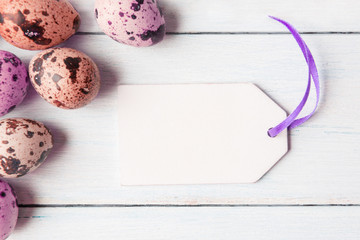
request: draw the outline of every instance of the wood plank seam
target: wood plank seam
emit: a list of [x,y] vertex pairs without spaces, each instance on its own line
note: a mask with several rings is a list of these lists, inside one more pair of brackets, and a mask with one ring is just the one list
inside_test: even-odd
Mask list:
[[[287,32],[258,32],[241,31],[237,32],[168,32],[165,34],[170,35],[291,35],[291,33]],[[318,32],[304,31],[302,32],[298,32],[302,35],[359,35],[360,31],[330,31]],[[74,35],[105,35],[105,33],[101,32],[78,32]]]
[[181,207],[191,207],[195,208],[212,207],[360,207],[360,204],[197,204],[193,205],[187,204],[31,204],[27,205],[19,205],[20,208],[139,208],[146,207],[153,208],[162,207],[160,208],[169,207],[174,207],[172,208]]

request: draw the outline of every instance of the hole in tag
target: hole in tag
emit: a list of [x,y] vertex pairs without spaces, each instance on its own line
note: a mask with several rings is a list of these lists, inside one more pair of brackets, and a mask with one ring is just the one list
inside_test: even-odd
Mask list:
[[267,133],[270,138],[275,138],[277,136],[274,136],[274,137],[270,135],[270,131],[274,128],[269,128],[267,132]]

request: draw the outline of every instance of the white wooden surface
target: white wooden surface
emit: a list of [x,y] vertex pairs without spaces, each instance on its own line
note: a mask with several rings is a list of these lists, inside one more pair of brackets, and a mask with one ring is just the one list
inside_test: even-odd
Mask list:
[[73,239],[111,239],[150,240],[189,239],[228,240],[250,239],[263,240],[268,239],[285,240],[324,239],[328,240],[349,239],[360,239],[360,221],[359,217],[360,207],[341,207],[337,208],[329,207],[234,207],[229,208],[219,207],[191,208],[157,208],[48,208],[38,209],[28,208],[24,209],[20,216],[18,230],[10,239],[52,239],[56,240]]
[[[22,206],[19,226],[11,239],[145,239],[303,239],[359,239],[360,199],[360,115],[359,111],[360,81],[360,30],[360,2],[353,0],[322,0],[224,1],[161,0],[168,22],[168,37],[160,44],[152,48],[138,49],[118,44],[100,33],[93,16],[92,0],[71,0],[82,16],[83,22],[80,33],[63,45],[85,51],[97,62],[102,72],[103,87],[98,98],[86,108],[74,111],[66,111],[55,108],[45,102],[32,90],[23,105],[6,117],[28,117],[44,122],[54,131],[57,145],[50,157],[38,171],[23,178],[10,181],[18,193]],[[209,83],[251,82],[256,84],[289,112],[299,103],[306,85],[307,69],[297,44],[281,25],[266,17],[270,14],[288,20],[301,31],[316,59],[321,76],[322,92],[321,104],[318,112],[307,124],[290,132],[291,151],[258,183],[247,185],[164,186],[148,187],[120,187],[119,176],[116,131],[116,86],[120,84]],[[11,51],[28,63],[35,53],[14,48],[0,39],[0,49]],[[201,205],[215,205],[219,207],[204,208]],[[160,208],[148,207],[160,204]]]

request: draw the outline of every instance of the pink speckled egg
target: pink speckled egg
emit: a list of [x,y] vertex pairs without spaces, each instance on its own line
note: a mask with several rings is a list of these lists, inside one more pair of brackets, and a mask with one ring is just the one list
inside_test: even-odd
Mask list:
[[9,178],[13,178],[20,177],[38,168],[44,161],[53,147],[53,139],[49,130],[41,123],[33,120],[17,118],[18,119],[5,119],[0,121],[0,177]]
[[95,14],[100,28],[109,36],[116,41],[130,45],[140,47],[150,46],[162,41],[165,35],[165,20],[160,8],[159,7],[156,0],[95,0]]
[[8,113],[21,103],[26,96],[29,84],[29,79],[27,69],[20,59],[11,53],[4,51],[0,51],[0,117]]
[[67,0],[0,0],[0,34],[5,40],[17,47],[29,50],[40,50],[50,48],[63,42],[73,35],[78,29],[80,25],[80,15]]
[[10,236],[10,235],[14,230],[17,222],[19,209],[18,208],[17,198],[15,193],[13,189],[9,184],[2,180],[0,180],[0,240],[4,240]]
[[79,51],[68,48],[54,48],[38,53],[31,61],[29,67],[29,73],[32,84],[36,90],[42,97],[43,99],[56,106],[65,109],[76,109],[84,106],[91,102],[98,94],[100,87],[100,74],[97,66],[90,57]]

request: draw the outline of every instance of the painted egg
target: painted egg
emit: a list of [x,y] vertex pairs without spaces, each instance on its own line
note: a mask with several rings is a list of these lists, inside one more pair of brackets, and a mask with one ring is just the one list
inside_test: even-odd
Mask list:
[[27,119],[22,119],[6,119],[0,121],[0,177],[9,178],[13,178],[20,177],[28,173],[33,171],[41,165],[47,157],[53,146],[53,141],[51,133],[42,123]]
[[82,107],[91,102],[98,94],[100,87],[100,74],[97,66],[91,58],[79,51],[68,48],[53,48],[42,52],[35,56],[31,61],[29,67],[29,73],[32,84],[38,93],[48,102],[58,107],[65,109],[74,109]]
[[29,84],[29,79],[27,69],[20,59],[11,53],[4,51],[0,51],[0,117],[3,116],[11,111],[23,101],[27,93],[28,88]]
[[0,9],[0,35],[7,41],[17,47],[29,50],[37,50],[46,49],[57,45],[63,42],[73,35],[78,29],[80,25],[80,15],[67,0],[1,0]]
[[146,1],[142,0],[96,0],[95,5],[95,14],[100,28],[109,36],[116,41],[130,45],[140,47],[150,46],[162,41],[165,35],[165,20],[161,10],[158,5],[156,0],[150,0]]
[[18,208],[17,198],[15,193],[13,189],[9,184],[2,180],[0,180],[0,235],[0,240],[4,240],[8,238],[13,231],[15,227],[17,222],[19,209]]

